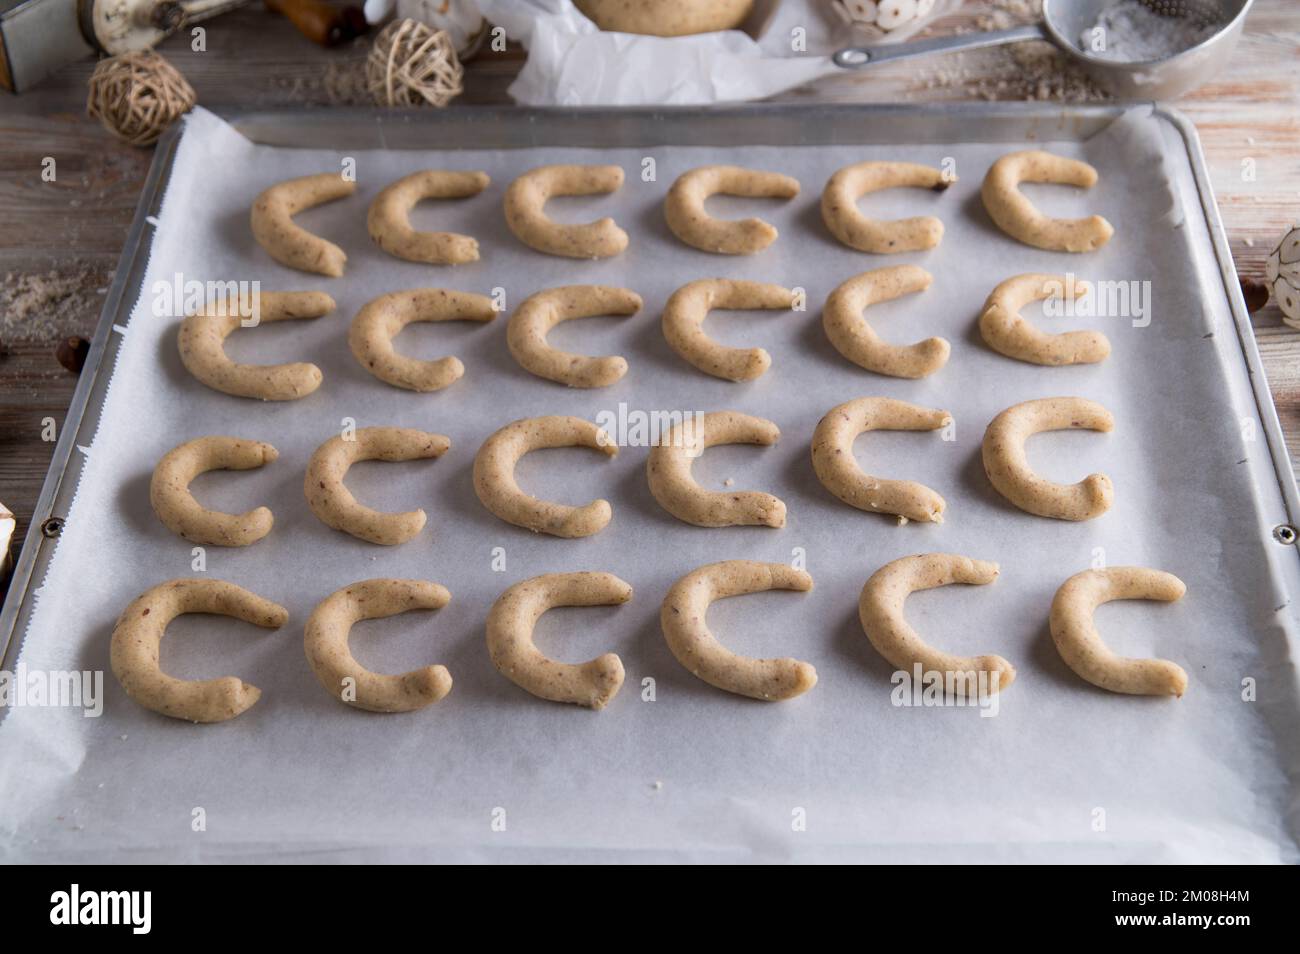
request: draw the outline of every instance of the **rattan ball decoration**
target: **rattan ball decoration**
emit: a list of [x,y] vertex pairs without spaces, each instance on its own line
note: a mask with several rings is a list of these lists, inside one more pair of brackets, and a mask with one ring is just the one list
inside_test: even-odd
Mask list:
[[146,146],[155,143],[166,128],[196,103],[196,93],[180,72],[159,54],[150,50],[131,52],[103,59],[97,64],[89,81],[87,112],[114,135],[131,145]]
[[366,70],[368,90],[380,106],[407,107],[429,104],[440,108],[462,92],[463,69],[449,35],[410,18],[392,22],[376,37],[367,59]]

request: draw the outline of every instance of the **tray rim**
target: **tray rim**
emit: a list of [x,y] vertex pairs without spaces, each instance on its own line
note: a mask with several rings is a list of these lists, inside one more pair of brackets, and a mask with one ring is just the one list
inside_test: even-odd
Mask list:
[[[463,107],[444,110],[377,110],[364,107],[338,107],[325,112],[303,108],[267,109],[215,113],[243,132],[259,123],[280,129],[302,125],[337,128],[351,123],[374,127],[385,149],[384,127],[497,124],[507,123],[535,130],[549,122],[555,125],[579,123],[606,130],[613,122],[645,130],[651,123],[732,120],[789,122],[793,115],[834,129],[834,120],[901,117],[940,121],[998,120],[1053,123],[1066,138],[1087,139],[1076,132],[1084,120],[1101,129],[1132,109],[1148,106],[1179,133],[1190,165],[1256,407],[1264,433],[1287,520],[1293,531],[1300,517],[1300,493],[1267,380],[1194,124],[1178,109],[1160,104],[1051,104],[1015,102],[934,104],[774,103],[705,106],[528,108],[513,106]],[[64,520],[77,492],[84,460],[73,453],[92,442],[120,340],[113,327],[127,325],[151,255],[153,217],[159,213],[185,124],[176,122],[159,140],[92,340],[87,360],[60,430],[52,458],[0,611],[0,669],[12,672],[38,592],[57,544],[58,532],[47,532],[51,520]],[[1272,535],[1263,544],[1281,545]],[[1300,545],[1291,546],[1300,562]]]

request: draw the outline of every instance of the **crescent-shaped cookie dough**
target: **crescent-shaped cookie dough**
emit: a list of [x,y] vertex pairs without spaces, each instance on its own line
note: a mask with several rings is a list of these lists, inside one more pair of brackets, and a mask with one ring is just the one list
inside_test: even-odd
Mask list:
[[[310,363],[292,363],[269,365],[238,364],[225,354],[224,341],[231,333],[240,328],[244,319],[235,298],[220,304],[210,304],[200,311],[183,319],[178,334],[178,346],[182,363],[195,378],[213,389],[235,396],[277,401],[294,400],[312,393],[320,386],[322,375],[319,367]],[[318,292],[260,292],[258,298],[258,324],[283,320],[314,319],[331,312],[336,306],[330,295]]]
[[853,442],[858,435],[871,430],[935,430],[946,426],[952,419],[947,411],[925,408],[898,400],[880,397],[863,397],[834,407],[821,419],[814,433],[811,450],[813,467],[821,483],[843,502],[864,511],[894,514],[901,518],[900,524],[912,521],[941,523],[946,504],[942,496],[920,483],[876,477],[866,474],[857,463],[853,453]]
[[291,268],[332,277],[342,277],[347,256],[340,247],[304,229],[293,222],[292,216],[311,207],[350,196],[356,190],[356,182],[344,178],[340,173],[322,173],[285,181],[267,188],[255,199],[250,216],[252,231],[257,242],[278,262]]
[[452,689],[452,679],[445,666],[433,665],[395,675],[377,673],[363,667],[353,656],[348,645],[351,627],[360,620],[385,618],[417,609],[439,610],[451,600],[451,594],[440,584],[419,580],[391,579],[371,579],[350,584],[322,600],[313,611],[305,628],[304,647],[307,658],[317,677],[330,695],[348,705],[369,711],[390,713],[414,711],[439,701]]
[[626,250],[629,236],[609,217],[583,224],[559,224],[545,215],[544,205],[551,197],[559,195],[581,196],[614,192],[621,188],[625,177],[622,168],[614,165],[550,165],[536,168],[522,175],[511,183],[504,196],[504,210],[507,224],[516,237],[531,248],[548,254],[570,258],[597,259],[615,256]]
[[494,603],[487,617],[486,636],[489,655],[496,668],[511,681],[539,698],[584,706],[597,710],[603,709],[618,692],[624,680],[624,668],[618,654],[606,653],[581,664],[562,663],[545,655],[534,645],[533,630],[539,618],[553,607],[613,605],[627,603],[633,596],[633,587],[613,574],[602,572],[547,573],[510,586]]
[[912,265],[900,265],[868,271],[846,280],[831,293],[823,310],[823,327],[833,346],[847,359],[867,370],[894,377],[914,379],[930,375],[942,368],[949,358],[950,342],[940,337],[932,337],[904,347],[883,342],[863,316],[864,308],[924,290],[930,286],[933,277],[926,270]]
[[1187,674],[1181,667],[1168,660],[1120,657],[1109,649],[1094,626],[1093,615],[1096,608],[1109,601],[1132,599],[1176,601],[1184,595],[1186,587],[1179,578],[1169,573],[1143,567],[1122,566],[1081,572],[1068,579],[1057,591],[1050,611],[1050,628],[1055,645],[1066,664],[1083,679],[1103,689],[1126,694],[1183,696],[1187,686]]
[[706,449],[715,445],[740,443],[773,446],[780,438],[780,430],[772,421],[732,411],[718,411],[688,418],[670,429],[658,445],[651,447],[647,462],[647,476],[651,493],[663,508],[683,522],[703,527],[747,526],[784,527],[786,518],[786,507],[783,501],[768,493],[752,491],[707,491],[695,481],[691,472],[692,463]]
[[576,388],[596,388],[610,385],[622,378],[628,367],[626,359],[620,356],[593,357],[565,352],[550,346],[546,339],[547,333],[559,323],[573,319],[603,315],[633,316],[641,307],[642,299],[634,292],[625,288],[591,285],[575,285],[546,289],[531,296],[521,303],[510,318],[507,331],[507,342],[511,354],[523,368],[540,377]]
[[717,688],[764,701],[779,701],[793,698],[812,688],[817,682],[816,670],[811,664],[791,658],[759,659],[734,653],[717,640],[707,626],[706,615],[709,605],[717,599],[776,589],[807,591],[813,590],[812,576],[784,564],[733,560],[702,566],[682,577],[668,591],[661,608],[661,626],[670,649],[681,664],[694,675]]
[[794,292],[779,285],[742,280],[706,279],[692,282],[680,288],[669,298],[662,315],[662,328],[668,343],[678,355],[698,369],[713,376],[736,382],[752,380],[762,375],[772,363],[769,354],[762,348],[731,348],[718,343],[705,334],[701,326],[712,309],[753,310],[791,309],[794,301]]
[[163,673],[159,665],[160,644],[168,624],[179,615],[197,613],[229,616],[269,629],[279,629],[288,619],[287,609],[234,584],[216,579],[173,579],[148,590],[129,605],[120,616],[111,636],[110,655],[111,668],[127,694],[138,704],[160,714],[197,723],[221,722],[239,715],[257,702],[261,690],[233,676],[198,681],[182,680]]
[[358,502],[343,482],[349,467],[359,460],[378,460],[390,462],[437,458],[449,449],[450,442],[447,437],[414,429],[393,427],[369,427],[356,430],[350,439],[339,435],[321,444],[311,456],[304,481],[304,491],[311,510],[326,525],[372,543],[391,546],[406,542],[418,534],[425,524],[426,516],[424,509],[399,513],[379,512]]
[[1081,521],[1097,517],[1109,509],[1113,498],[1113,484],[1105,474],[1093,474],[1075,484],[1063,485],[1038,476],[1029,468],[1024,445],[1028,437],[1043,430],[1086,429],[1109,433],[1114,427],[1113,416],[1096,402],[1076,397],[1057,397],[1027,401],[1004,410],[990,423],[983,438],[982,453],[984,468],[993,486],[1010,502],[1029,513],[1062,520]]
[[1102,332],[1090,330],[1048,334],[1033,326],[1020,315],[1020,309],[1032,302],[1045,299],[1072,300],[1090,294],[1089,284],[1069,276],[1033,273],[1012,276],[999,284],[987,298],[979,320],[980,332],[985,342],[996,351],[1011,358],[1038,365],[1057,366],[1100,362],[1110,354],[1110,343]]
[[361,366],[381,380],[394,386],[420,392],[431,392],[445,388],[463,376],[464,366],[457,357],[448,356],[433,360],[421,360],[397,354],[393,344],[394,337],[410,323],[461,320],[489,322],[497,315],[491,298],[482,295],[439,288],[405,290],[382,295],[365,304],[352,321],[348,335],[349,347]]
[[670,229],[685,244],[707,252],[734,255],[747,255],[757,253],[774,242],[778,236],[777,228],[760,219],[720,220],[708,214],[704,206],[707,198],[717,193],[745,197],[790,199],[798,195],[801,187],[796,179],[779,173],[757,171],[736,166],[714,165],[696,168],[681,175],[670,188],[664,206],[665,218]]
[[538,499],[523,492],[515,481],[514,471],[518,460],[530,451],[545,448],[585,446],[613,457],[618,453],[617,444],[606,432],[589,421],[570,416],[546,416],[517,420],[501,428],[486,440],[476,455],[473,474],[476,494],[487,509],[506,522],[532,530],[566,538],[580,538],[595,534],[606,526],[612,517],[612,509],[607,500],[600,499],[575,507]]
[[916,666],[920,666],[923,674],[944,673],[946,686],[958,690],[954,694],[970,697],[995,693],[1011,684],[1017,674],[1011,663],[997,655],[970,657],[957,656],[928,646],[906,621],[903,611],[906,598],[913,592],[957,583],[983,585],[995,581],[999,572],[998,564],[947,553],[929,553],[897,559],[880,568],[868,580],[860,594],[859,613],[862,628],[875,649],[897,669],[912,675]]
[[150,482],[150,501],[159,519],[168,529],[190,541],[200,544],[239,547],[251,545],[270,533],[273,522],[272,512],[263,506],[237,515],[204,508],[190,493],[188,484],[200,474],[214,470],[245,470],[257,468],[278,458],[278,451],[271,444],[225,436],[206,436],[189,441],[174,448],[164,455],[155,468]]
[[1106,244],[1115,231],[1105,218],[1095,215],[1080,219],[1062,219],[1049,217],[1040,212],[1019,189],[1019,182],[1053,183],[1090,188],[1099,180],[1095,168],[1084,162],[1059,156],[1040,150],[1030,150],[1012,153],[997,160],[987,172],[981,190],[983,202],[991,218],[1002,231],[1026,245],[1053,251],[1078,252],[1092,251]]
[[409,261],[433,264],[454,265],[477,261],[480,257],[478,242],[472,237],[451,232],[417,231],[410,225],[409,212],[419,201],[430,199],[451,199],[471,197],[483,191],[491,183],[488,175],[480,171],[425,170],[407,176],[385,187],[373,201],[368,211],[367,226],[372,240],[383,250],[396,257]]
[[927,216],[888,221],[873,220],[862,214],[857,205],[858,200],[868,193],[887,188],[904,187],[924,188],[939,192],[945,191],[956,179],[935,168],[910,162],[862,162],[842,168],[832,175],[823,190],[821,202],[822,217],[829,231],[844,245],[865,252],[883,254],[928,250],[937,246],[943,237],[944,227],[938,218]]

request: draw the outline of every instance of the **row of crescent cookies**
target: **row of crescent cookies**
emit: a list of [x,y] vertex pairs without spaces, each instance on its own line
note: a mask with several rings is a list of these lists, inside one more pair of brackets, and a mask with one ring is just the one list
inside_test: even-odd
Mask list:
[[[203,384],[233,396],[280,401],[302,398],[318,390],[323,378],[318,366],[300,362],[276,365],[235,364],[225,353],[224,342],[233,331],[265,322],[314,319],[334,310],[335,300],[323,291],[258,292],[250,304],[231,298],[210,303],[181,321],[177,344],[185,367]],[[362,368],[390,385],[419,392],[441,391],[462,377],[465,369],[458,357],[418,360],[397,353],[392,339],[410,323],[455,321],[490,322],[498,315],[494,301],[485,295],[444,288],[416,288],[383,294],[362,306],[347,332],[349,347]],[[533,375],[574,388],[602,388],[618,382],[629,369],[623,356],[587,356],[559,350],[548,343],[547,334],[559,323],[587,317],[635,315],[643,301],[633,289],[601,285],[571,285],[544,289],[523,300],[508,321],[507,346],[518,364]],[[846,359],[871,372],[910,380],[932,375],[946,365],[951,349],[948,340],[935,336],[910,345],[891,345],[878,336],[863,314],[868,307],[927,289],[933,280],[929,272],[912,264],[865,271],[841,283],[829,296],[823,310],[823,328],[830,342]],[[676,290],[667,301],[661,320],[666,343],[683,359],[702,372],[733,382],[751,381],[765,374],[772,362],[766,349],[726,347],[704,333],[703,324],[711,310],[777,310],[803,307],[794,290],[773,283],[718,278],[693,281]],[[1090,284],[1067,275],[1028,273],[1006,279],[986,298],[978,323],[984,342],[1003,355],[1029,363],[1052,366],[1100,362],[1111,353],[1107,336],[1096,330],[1046,334],[1024,319],[1019,309],[1045,298],[1072,300],[1092,293]]]
[[[728,444],[775,445],[781,433],[774,421],[725,410],[687,415],[670,427],[648,451],[646,469],[649,491],[664,510],[687,525],[712,529],[737,526],[785,527],[788,507],[779,497],[762,491],[708,491],[692,477],[692,463],[709,447]],[[576,507],[527,495],[514,480],[519,459],[537,449],[587,447],[614,458],[619,452],[617,441],[600,427],[580,417],[552,415],[520,419],[504,425],[483,442],[474,460],[474,489],[484,507],[501,520],[534,532],[572,540],[592,536],[610,524],[614,510],[604,498]],[[941,495],[920,483],[866,474],[852,453],[855,437],[870,430],[937,430],[952,423],[949,413],[881,396],[851,400],[830,410],[819,423],[811,440],[811,463],[820,482],[842,502],[864,511],[895,516],[900,525],[912,521],[942,523],[946,503]],[[1102,473],[1070,485],[1051,482],[1030,469],[1023,449],[1027,437],[1040,431],[1074,426],[1108,431],[1112,419],[1102,406],[1075,397],[1029,401],[1001,413],[987,428],[983,444],[984,465],[994,487],[1015,506],[1037,516],[1066,520],[1086,520],[1105,512],[1114,496],[1111,481]],[[348,431],[324,441],[311,456],[304,478],[304,494],[311,510],[325,525],[376,545],[397,546],[414,539],[427,523],[423,509],[397,513],[376,510],[358,502],[344,484],[348,470],[357,460],[408,461],[442,457],[451,447],[448,437],[412,428],[373,426]],[[251,470],[277,460],[278,450],[267,442],[213,434],[184,442],[166,453],[153,470],[149,498],[158,517],[169,530],[196,544],[232,547],[252,546],[269,534],[275,519],[266,506],[235,515],[204,508],[188,489],[195,477],[214,470]]]
[[[110,666],[130,699],[158,714],[197,723],[219,723],[240,715],[259,701],[261,690],[235,675],[189,681],[165,674],[159,666],[160,644],[172,619],[193,612],[229,616],[272,630],[286,625],[289,614],[283,606],[232,583],[215,579],[183,578],[160,583],[137,598],[120,615],[111,636]],[[776,589],[812,591],[812,576],[787,564],[733,560],[698,567],[672,584],[661,605],[660,620],[665,639],[678,661],[696,677],[722,690],[762,701],[788,700],[809,691],[818,681],[813,665],[793,658],[759,659],[734,653],[715,637],[706,623],[707,608],[716,599]],[[329,695],[354,708],[381,713],[413,712],[443,700],[452,688],[452,677],[445,665],[430,665],[400,674],[379,673],[362,666],[351,653],[348,636],[355,622],[444,607],[452,598],[446,587],[428,580],[372,579],[349,584],[318,603],[304,627],[304,651],[316,676]],[[486,620],[487,651],[499,673],[538,698],[601,710],[615,697],[626,678],[621,658],[610,651],[579,665],[548,658],[533,642],[533,629],[540,616],[553,607],[625,604],[633,598],[633,588],[611,572],[547,573],[512,585],[493,603]],[[1007,687],[1016,670],[1001,656],[958,657],[928,645],[904,618],[903,603],[911,592],[951,583],[988,584],[998,577],[998,565],[951,554],[925,554],[897,559],[878,570],[865,584],[859,602],[860,621],[876,649],[902,671],[944,675],[943,691],[975,703]],[[1050,609],[1050,627],[1062,658],[1085,680],[1113,692],[1156,695],[1182,694],[1187,674],[1174,663],[1157,659],[1124,659],[1111,652],[1092,624],[1096,607],[1113,599],[1177,600],[1185,589],[1175,576],[1153,570],[1119,567],[1076,574],[1059,587]]]
[[[599,259],[620,255],[628,246],[628,234],[609,217],[585,224],[560,224],[547,217],[544,206],[551,197],[613,193],[623,185],[624,171],[617,165],[554,165],[535,168],[513,181],[504,194],[504,212],[509,229],[526,245],[545,254],[581,259]],[[1113,231],[1106,219],[1096,215],[1076,220],[1054,219],[1039,212],[1018,188],[1020,181],[1060,183],[1088,188],[1097,181],[1097,172],[1087,163],[1041,151],[1021,151],[1001,158],[990,167],[982,185],[983,202],[996,225],[1024,244],[1049,250],[1083,252],[1104,246]],[[909,187],[945,191],[957,178],[934,167],[899,161],[870,161],[847,166],[830,177],[821,196],[821,212],[827,228],[842,244],[864,252],[883,254],[926,250],[939,245],[944,229],[939,219],[929,216],[884,222],[866,217],[856,206],[860,197],[884,188]],[[777,240],[777,229],[761,219],[721,220],[706,213],[705,200],[712,195],[790,199],[800,192],[800,183],[789,175],[715,164],[692,169],[675,180],[663,205],[669,228],[687,245],[711,253],[741,255],[757,253]],[[490,178],[481,171],[423,170],[384,187],[369,208],[367,223],[371,238],[385,251],[404,260],[439,265],[455,265],[479,260],[479,244],[473,237],[456,233],[414,230],[408,212],[421,200],[467,198],[487,188]],[[292,216],[305,209],[352,195],[357,183],[335,172],[292,179],[267,188],[254,200],[251,227],[257,242],[277,261],[291,268],[332,277],[342,277],[347,257],[341,247],[296,225]]]

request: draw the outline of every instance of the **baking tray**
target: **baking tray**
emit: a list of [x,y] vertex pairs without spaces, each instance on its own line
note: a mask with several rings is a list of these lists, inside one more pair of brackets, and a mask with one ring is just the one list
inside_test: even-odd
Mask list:
[[[325,114],[303,110],[254,112],[223,117],[255,143],[295,148],[346,142],[354,148],[417,149],[436,141],[439,148],[524,148],[563,145],[600,147],[651,146],[667,142],[781,144],[996,141],[1021,137],[1027,142],[1056,138],[1086,139],[1105,128],[1131,107],[1100,105],[1060,107],[1035,104],[971,104],[929,106],[765,105],[745,107],[604,110],[599,108],[564,110],[489,108],[381,112],[339,107]],[[0,613],[0,668],[11,670],[17,634],[23,631],[31,610],[33,581],[42,579],[77,486],[82,460],[76,448],[90,445],[119,341],[112,329],[126,326],[146,268],[151,237],[149,221],[159,213],[182,128],[178,123],[160,139],[74,395],[60,429],[60,435]],[[1270,392],[1195,128],[1180,111],[1159,105],[1154,112],[1168,120],[1182,137],[1209,232],[1274,471],[1272,475],[1285,501],[1285,520],[1273,528],[1276,542],[1295,542],[1300,502],[1290,458]]]
[[[1066,107],[998,104],[954,107],[762,106],[724,109],[610,110],[563,110],[470,109],[405,114],[344,111],[246,114],[229,119],[236,129],[255,143],[291,148],[368,149],[458,149],[633,148],[677,144],[720,146],[861,145],[1083,141],[1104,131],[1127,111],[1124,107]],[[115,329],[127,327],[147,267],[152,238],[151,217],[158,215],[181,133],[174,129],[160,144],[74,400],[64,422],[52,465],[0,618],[5,668],[10,670],[34,608],[35,583],[43,579],[85,463],[80,449],[90,446],[121,340]],[[1271,562],[1276,570],[1275,588],[1286,595],[1277,610],[1286,611],[1281,623],[1294,647],[1291,595],[1300,592],[1300,565],[1291,545],[1298,500],[1288,457],[1266,384],[1194,131],[1181,115],[1159,108],[1155,114],[1177,133],[1177,149],[1191,171],[1197,207],[1189,222],[1208,237],[1223,296],[1230,311],[1241,379],[1229,381],[1229,390],[1241,391],[1258,422],[1272,467],[1254,462],[1240,470],[1241,482],[1260,498],[1259,511],[1271,517],[1258,531],[1258,545],[1285,555]],[[711,259],[699,268],[726,274],[726,263]],[[916,549],[943,547],[943,541],[916,540]],[[862,268],[894,263],[870,256]],[[790,438],[800,444],[806,436],[799,431]]]

